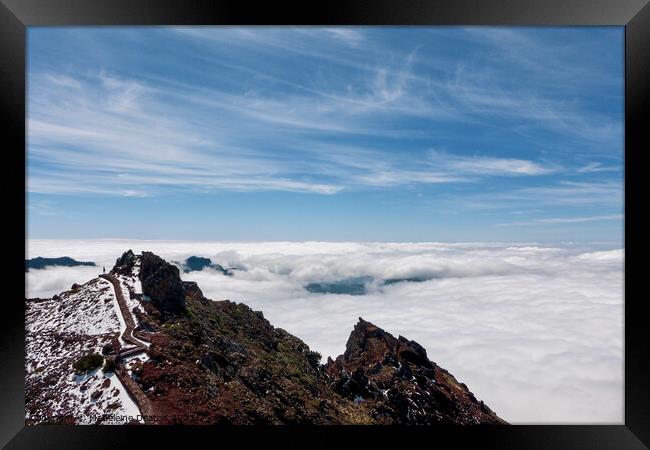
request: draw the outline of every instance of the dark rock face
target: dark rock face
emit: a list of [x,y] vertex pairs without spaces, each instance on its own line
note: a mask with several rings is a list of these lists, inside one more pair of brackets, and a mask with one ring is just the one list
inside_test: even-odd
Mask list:
[[137,259],[132,250],[130,249],[121,255],[121,257],[116,260],[116,264],[112,270],[115,274],[130,275],[135,264]]
[[201,290],[196,282],[188,281],[183,281],[183,287],[184,293],[186,298],[200,299],[204,298],[203,294]]
[[128,250],[117,260],[112,272],[116,274],[131,276],[138,261],[140,262],[138,275],[142,285],[142,292],[162,310],[173,312],[182,311],[185,307],[185,298],[189,294],[202,297],[202,293],[195,282],[183,282],[180,277],[179,269],[151,252],[144,252],[140,255],[135,255],[132,250]]
[[465,385],[459,382],[448,372],[429,360],[425,349],[417,343],[400,336],[396,338],[378,327],[360,318],[348,340],[345,353],[334,360],[329,359],[323,369],[334,384],[337,392],[359,404],[364,404],[378,423],[403,424],[433,424],[440,423],[463,424],[501,424],[505,423],[482,402],[478,401]]
[[170,311],[177,311],[185,309],[185,292],[184,285],[180,277],[179,269],[151,252],[143,252],[139,259],[141,259],[139,276],[142,284],[142,292],[157,304],[162,309]]
[[82,266],[96,266],[95,262],[81,262],[69,257],[49,258],[37,257],[29,260],[25,260],[25,270],[32,269],[41,269],[47,266],[63,266],[67,267]]

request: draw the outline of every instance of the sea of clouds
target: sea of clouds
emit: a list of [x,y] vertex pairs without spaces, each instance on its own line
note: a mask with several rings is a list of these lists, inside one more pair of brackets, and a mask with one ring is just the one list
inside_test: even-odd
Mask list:
[[[229,242],[29,240],[27,258],[69,256],[81,261],[95,261],[100,267],[54,267],[26,272],[26,297],[48,297],[97,276],[105,265],[107,272],[124,250],[151,251],[170,261],[182,261],[192,255],[208,257],[222,266],[244,268],[227,277],[212,269],[183,274],[183,279],[197,281],[205,296],[214,300],[229,299],[262,311],[271,324],[288,330],[326,357],[340,355],[358,316],[372,322],[394,335],[402,335],[425,346],[430,359],[447,369],[503,418],[513,423],[623,423],[623,316],[624,250],[593,246],[486,243],[421,243]],[[391,284],[369,283],[365,296],[311,293],[304,286],[313,282],[332,282],[355,277],[372,277],[378,280],[401,278],[425,278],[429,281]]]

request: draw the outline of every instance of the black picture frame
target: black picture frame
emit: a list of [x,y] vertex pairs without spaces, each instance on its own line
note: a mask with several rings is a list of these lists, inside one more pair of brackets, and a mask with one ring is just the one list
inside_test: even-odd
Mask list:
[[4,139],[11,143],[4,147],[4,183],[11,195],[4,195],[7,235],[26,235],[25,197],[17,191],[25,189],[25,79],[26,26],[50,25],[136,25],[173,24],[256,25],[260,24],[367,25],[616,25],[625,27],[625,324],[625,417],[623,425],[544,425],[453,427],[270,427],[241,428],[191,427],[132,427],[43,425],[24,427],[24,306],[19,279],[25,247],[16,241],[3,274],[8,295],[3,299],[0,356],[2,386],[0,390],[0,443],[8,448],[143,448],[150,445],[177,446],[206,442],[215,446],[255,442],[259,445],[309,446],[330,447],[353,443],[364,446],[389,445],[413,445],[412,440],[417,439],[429,446],[453,443],[449,448],[550,449],[641,449],[650,447],[650,333],[646,329],[647,296],[642,293],[643,277],[632,275],[637,263],[643,264],[642,200],[644,189],[641,158],[650,148],[648,137],[650,90],[650,7],[647,0],[486,0],[400,1],[394,0],[309,2],[283,7],[273,2],[254,4],[243,1],[219,1],[123,0],[109,2],[98,0],[0,0],[0,96]]

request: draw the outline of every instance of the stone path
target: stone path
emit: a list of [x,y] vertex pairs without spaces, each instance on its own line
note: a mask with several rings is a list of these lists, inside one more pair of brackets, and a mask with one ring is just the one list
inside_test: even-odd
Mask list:
[[99,276],[110,282],[113,286],[121,314],[126,325],[126,329],[122,334],[123,341],[134,346],[133,348],[121,349],[115,356],[117,367],[115,374],[122,383],[130,396],[131,396],[138,406],[146,424],[151,424],[155,422],[152,417],[154,415],[153,408],[149,399],[136,382],[129,375],[124,363],[124,358],[146,352],[147,347],[142,340],[136,339],[133,335],[135,327],[135,322],[126,302],[124,298],[119,280],[112,275],[108,274],[104,274]]

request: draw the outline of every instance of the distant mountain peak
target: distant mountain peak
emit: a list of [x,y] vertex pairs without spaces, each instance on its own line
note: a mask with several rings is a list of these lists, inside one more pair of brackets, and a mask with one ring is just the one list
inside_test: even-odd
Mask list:
[[360,318],[350,335],[346,344],[346,349],[342,359],[347,362],[355,361],[359,364],[366,364],[374,362],[389,350],[395,346],[396,339],[391,334],[386,332],[375,325]]
[[200,271],[206,268],[209,268],[228,276],[232,275],[232,271],[237,270],[241,270],[235,267],[225,268],[219,264],[215,263],[209,258],[197,256],[190,256],[181,264],[182,268],[185,273],[196,271]]
[[97,266],[94,262],[87,261],[89,262],[78,261],[70,257],[65,256],[61,257],[49,257],[47,258],[39,256],[25,261],[25,270],[32,269],[40,269],[51,266],[62,266],[66,267],[85,266]]

